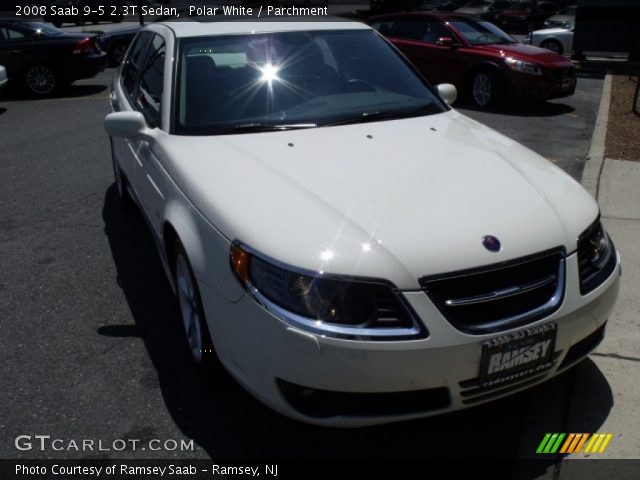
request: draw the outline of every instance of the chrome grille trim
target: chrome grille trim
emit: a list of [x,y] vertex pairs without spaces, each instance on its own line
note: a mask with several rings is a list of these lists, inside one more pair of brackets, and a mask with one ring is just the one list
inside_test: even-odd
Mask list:
[[463,298],[449,299],[445,301],[446,305],[454,307],[488,302],[502,299],[522,294],[545,286],[556,281],[557,275],[549,275],[540,280],[521,285],[498,290],[486,294]]
[[487,266],[428,277],[424,277],[419,280],[422,290],[430,299],[452,326],[463,332],[476,335],[494,333],[529,324],[549,316],[560,307],[564,298],[566,278],[566,257],[564,248],[555,248],[537,254]]

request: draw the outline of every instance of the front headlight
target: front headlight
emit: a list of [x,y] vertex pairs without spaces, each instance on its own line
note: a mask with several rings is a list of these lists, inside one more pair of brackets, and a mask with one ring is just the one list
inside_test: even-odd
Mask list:
[[363,279],[308,272],[266,260],[252,253],[245,247],[233,245],[231,249],[231,262],[236,275],[254,298],[273,314],[289,324],[314,333],[342,338],[359,339],[394,339],[424,336],[425,332],[402,297],[391,285],[380,280]]
[[580,290],[583,295],[593,290],[605,281],[611,274],[615,268],[617,261],[616,251],[612,241],[604,229],[599,219],[580,235],[578,242],[578,256],[580,279]]
[[506,57],[505,60],[506,65],[513,70],[523,73],[534,75],[542,75],[542,71],[536,64],[517,59],[510,57]]

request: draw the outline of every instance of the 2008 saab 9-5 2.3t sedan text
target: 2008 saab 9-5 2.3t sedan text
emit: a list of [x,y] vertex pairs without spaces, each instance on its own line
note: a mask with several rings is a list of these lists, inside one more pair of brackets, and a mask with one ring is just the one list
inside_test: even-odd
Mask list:
[[276,410],[299,420],[325,425],[358,426],[433,415],[489,401],[549,379],[584,358],[600,341],[619,290],[619,257],[600,221],[597,203],[574,180],[537,154],[448,107],[457,94],[453,85],[430,86],[389,42],[365,24],[346,22],[189,22],[156,23],[143,28],[133,41],[113,81],[105,127],[111,139],[116,182],[122,201],[136,201],[151,227],[167,274],[177,294],[188,346],[200,367],[217,358],[247,390]]

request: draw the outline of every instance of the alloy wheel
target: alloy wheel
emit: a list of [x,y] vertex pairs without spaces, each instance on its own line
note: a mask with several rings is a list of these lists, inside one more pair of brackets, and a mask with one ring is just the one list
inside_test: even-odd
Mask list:
[[201,327],[201,320],[198,305],[197,291],[195,287],[194,281],[186,260],[182,252],[178,254],[176,261],[176,279],[181,317],[189,348],[196,363],[201,364],[203,357],[203,333]]
[[34,66],[29,69],[26,76],[27,87],[34,93],[41,95],[46,95],[50,93],[54,90],[56,84],[54,75],[50,68],[43,66]]
[[486,106],[490,103],[492,99],[493,89],[492,81],[488,74],[484,73],[478,73],[474,78],[472,86],[472,90],[473,98],[476,104],[482,107]]

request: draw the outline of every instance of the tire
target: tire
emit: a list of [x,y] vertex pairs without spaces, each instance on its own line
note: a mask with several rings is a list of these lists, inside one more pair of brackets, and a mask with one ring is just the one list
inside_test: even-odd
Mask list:
[[483,109],[495,107],[501,105],[504,99],[504,82],[500,79],[496,73],[485,70],[481,70],[472,74],[469,84],[469,96],[474,105]]
[[43,97],[50,95],[55,92],[59,85],[56,73],[51,67],[47,65],[38,64],[28,67],[24,76],[25,86],[27,88],[28,92],[36,96]]
[[215,352],[205,316],[198,285],[186,253],[180,241],[176,239],[173,249],[173,269],[181,323],[184,334],[185,341],[193,362],[199,373],[204,374],[210,373],[219,366],[218,358]]
[[121,64],[123,60],[129,44],[122,42],[115,42],[109,49],[109,64],[112,66],[117,66]]
[[560,55],[564,53],[562,45],[557,40],[553,39],[549,39],[544,41],[540,44],[540,47],[551,51]]
[[127,189],[127,181],[120,167],[116,161],[113,152],[113,145],[111,149],[112,164],[114,176],[115,185],[117,190],[119,200],[122,207],[128,209],[133,205],[133,201]]

